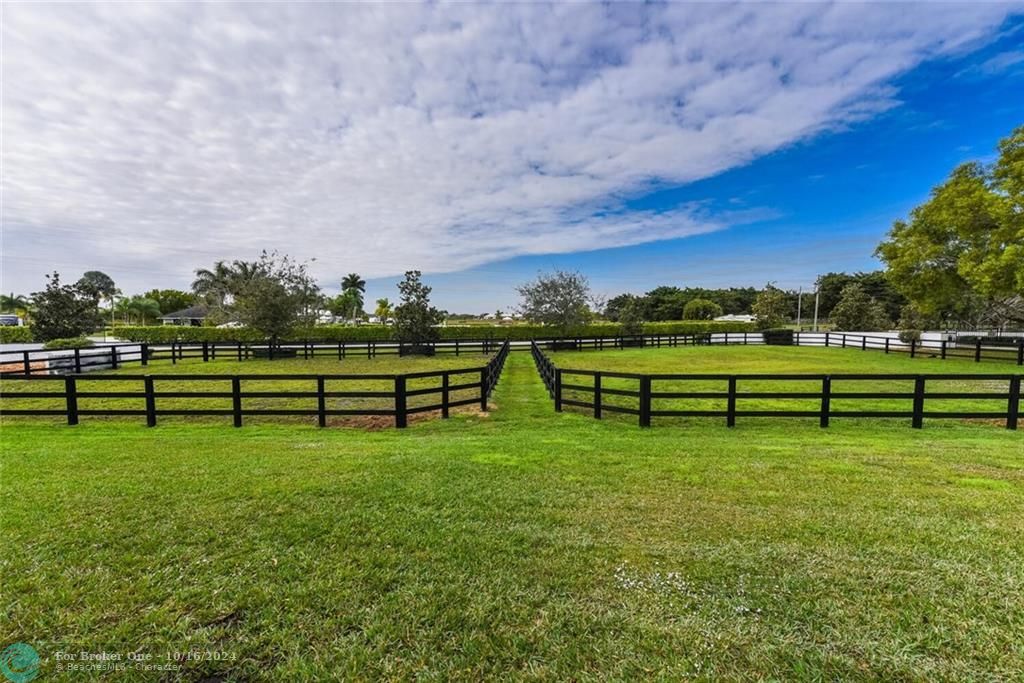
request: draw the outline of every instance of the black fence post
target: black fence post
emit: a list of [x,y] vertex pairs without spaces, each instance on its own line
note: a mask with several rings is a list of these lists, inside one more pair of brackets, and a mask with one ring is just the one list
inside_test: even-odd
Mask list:
[[488,368],[485,368],[480,371],[480,381],[481,385],[480,396],[480,408],[481,412],[487,412],[488,406],[487,404],[488,400],[489,386],[490,380]]
[[117,370],[118,364],[117,351],[116,346],[110,346],[111,358],[111,369]]
[[867,346],[867,340],[866,336],[862,336],[861,347],[862,351],[866,350]]
[[75,348],[74,351],[74,357],[75,373],[77,374],[81,373],[82,369],[81,362],[81,356],[80,349]]
[[602,380],[600,372],[596,372],[594,376],[594,397],[593,401],[594,409],[594,418],[598,419],[602,419]]
[[149,348],[148,343],[143,342],[140,346],[141,360],[141,366],[147,366],[148,364]]
[[[372,341],[367,343],[367,358],[372,359],[375,349]],[[400,344],[401,347],[401,341]]]
[[67,416],[67,424],[72,426],[77,425],[79,420],[77,399],[76,380],[74,376],[65,376],[65,383],[66,406]]
[[1018,346],[1017,361],[1017,365],[1024,365],[1024,338],[1019,342]]
[[885,339],[885,343],[884,350],[885,354],[889,354],[890,350],[890,338],[886,337]]
[[176,364],[176,344],[175,342],[171,342],[171,356],[172,364]]
[[829,347],[830,338],[830,334],[827,330],[824,334],[824,343],[825,347]]
[[154,381],[152,376],[147,375],[144,379],[145,402],[146,410],[146,421],[147,427],[153,427],[157,425],[157,420],[155,402],[155,394]]
[[555,412],[562,412],[562,370],[556,368],[554,372],[554,394]]
[[322,375],[317,377],[317,393],[318,427],[326,427],[326,408],[325,385],[325,379]]
[[911,339],[910,346],[910,357],[913,358],[915,357],[916,347],[916,341],[915,339]]
[[446,371],[442,374],[442,418],[446,420],[449,416],[450,390],[449,392],[450,378],[450,373]]
[[945,361],[947,354],[947,340],[942,338],[941,343],[941,352],[940,350],[941,359]]
[[32,374],[31,373],[30,352],[27,350],[23,352],[23,373],[26,375]]
[[1017,429],[1020,404],[1021,384],[1021,376],[1015,376],[1010,379],[1006,427],[1008,429],[1013,430]]
[[396,375],[394,379],[394,393],[395,424],[396,428],[405,428],[407,425],[407,411],[406,380],[405,375]]
[[981,341],[980,337],[976,340],[975,349],[975,355],[974,359],[976,363],[981,361]]
[[209,341],[202,341],[202,359],[204,363],[209,361]]
[[639,416],[639,426],[644,427],[650,427],[651,423],[651,380],[650,376],[644,376],[640,379]]
[[242,355],[242,344],[240,341],[236,343],[237,345],[237,359],[240,363],[243,360]]
[[841,348],[846,348],[846,334],[842,334],[841,339]]
[[734,427],[735,423],[737,378],[733,376],[728,379],[727,417],[727,427]]
[[925,392],[925,378],[919,375],[915,380],[913,406],[912,427],[918,429],[922,428],[923,422],[923,408]]
[[820,427],[825,428],[829,427],[830,415],[831,385],[831,377],[826,376],[822,380],[820,415]]
[[241,389],[240,378],[236,376],[232,377],[233,421],[234,427],[242,427],[242,416]]

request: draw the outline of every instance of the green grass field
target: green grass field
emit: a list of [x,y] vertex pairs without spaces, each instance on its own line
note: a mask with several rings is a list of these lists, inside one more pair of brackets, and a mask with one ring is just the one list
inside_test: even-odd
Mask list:
[[[1024,370],[1013,363],[991,362],[976,363],[960,359],[911,358],[906,354],[887,354],[871,350],[770,346],[698,346],[694,347],[629,349],[599,352],[560,352],[549,355],[560,368],[650,374],[980,374],[998,375],[1023,374]],[[1002,399],[951,398],[926,400],[925,410],[933,412],[1006,412],[1008,379],[927,380],[927,393],[991,393],[1004,395]],[[819,392],[821,380],[741,380],[736,384],[740,397],[736,405],[742,410],[819,410],[819,399],[742,398],[743,392]],[[834,379],[831,392],[881,392],[913,395],[914,380],[848,380]],[[913,407],[911,398],[859,399],[835,398],[830,405],[832,411],[909,411]],[[652,392],[726,392],[727,380],[657,380],[652,383]],[[725,410],[725,399],[655,399],[652,403],[653,410]],[[687,418],[657,417],[654,424],[698,425],[709,422],[721,422],[721,418]],[[638,390],[638,379],[607,378],[602,381],[602,388]],[[603,397],[606,404],[637,408],[638,398],[611,395]],[[593,387],[592,378],[566,374],[565,383]],[[564,397],[591,402],[591,394],[583,391],[565,391]],[[636,422],[636,417],[608,412],[605,418]],[[990,418],[995,423],[1006,422]]]
[[[1024,668],[1024,438],[990,424],[933,420],[917,431],[901,420],[837,421],[826,431],[808,420],[743,420],[732,430],[717,423],[647,428],[570,413],[555,414],[527,353],[511,356],[487,414],[469,412],[396,430],[318,429],[310,424],[263,424],[236,429],[217,423],[168,423],[149,430],[134,420],[85,419],[75,428],[44,421],[5,421],[2,432],[2,601],[1,640],[30,642],[44,658],[40,680],[79,680],[56,669],[57,650],[147,653],[219,651],[228,658],[190,660],[176,673],[121,672],[117,680],[533,679],[1015,680]],[[715,373],[721,352],[758,370],[866,371],[861,363],[890,372],[1012,371],[990,365],[890,358],[878,353],[826,350],[826,355],[773,358],[774,349],[697,349],[679,361]],[[559,366],[622,363],[634,370],[661,360],[647,351],[554,354]]]

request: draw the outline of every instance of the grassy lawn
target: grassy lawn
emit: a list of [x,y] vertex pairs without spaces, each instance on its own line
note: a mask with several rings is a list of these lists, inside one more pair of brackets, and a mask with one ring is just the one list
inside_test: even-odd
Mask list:
[[[2,641],[32,643],[44,659],[41,680],[82,678],[55,672],[56,650],[121,652],[224,651],[228,661],[188,661],[178,673],[159,675],[130,670],[119,679],[361,680],[595,679],[1012,680],[1024,668],[1024,438],[990,425],[933,421],[916,431],[899,421],[838,421],[824,431],[812,420],[745,420],[731,430],[717,424],[649,429],[553,410],[527,354],[511,356],[487,414],[466,413],[397,430],[318,429],[308,424],[264,424],[236,430],[218,423],[163,424],[151,430],[134,421],[87,420],[73,429],[38,421],[3,424],[1,520]],[[828,356],[808,356],[805,371],[866,371],[860,362],[881,363],[890,372],[1007,371],[993,366],[886,359],[882,354],[825,350]],[[634,371],[663,351],[555,354],[565,368],[635,354]],[[698,349],[700,371],[714,372],[719,352],[738,359],[743,349]],[[763,354],[750,371],[775,371]]]
[[[907,355],[848,349],[768,346],[694,346],[684,347],[548,353],[559,368],[658,374],[989,374],[997,375],[1024,374],[1024,369],[1012,363],[994,362],[976,363],[962,359],[911,358]],[[835,411],[910,411],[912,406],[913,380],[836,380],[832,381],[832,392],[882,392],[906,394],[908,398],[864,399],[832,399],[831,409]],[[1006,399],[957,398],[925,400],[925,410],[936,412],[1006,412]],[[1008,379],[958,380],[927,380],[926,392],[961,393],[1007,393]],[[741,380],[737,384],[737,392],[819,392],[821,380]],[[819,410],[819,399],[741,398],[736,402],[739,410]],[[652,383],[652,392],[727,391],[727,380],[657,380]],[[653,410],[725,410],[725,399],[678,399],[656,398],[652,403]],[[721,418],[687,418],[655,417],[655,424],[698,424],[709,421],[721,422]],[[606,378],[602,380],[603,388],[638,390],[638,380],[632,379]],[[606,404],[637,408],[638,398],[612,395],[603,397]],[[593,387],[592,378],[565,374],[564,383]],[[591,401],[591,394],[582,391],[565,391],[564,398]],[[609,413],[606,418],[637,422],[635,417]]]
[[[157,409],[175,410],[190,409],[231,410],[229,375],[334,374],[356,375],[399,374],[484,367],[492,356],[480,354],[444,354],[433,357],[402,357],[387,355],[371,359],[351,357],[341,361],[328,357],[308,359],[248,360],[241,362],[227,358],[205,363],[197,359],[188,359],[172,364],[169,360],[152,362],[146,368],[134,362],[104,375],[179,374],[224,375],[225,380],[155,380],[156,392],[200,392],[221,395],[204,397],[158,398]],[[16,394],[27,392],[64,392],[63,382],[42,380],[3,380],[2,391],[12,396],[3,403],[9,409],[64,409],[64,398],[17,398]],[[316,379],[303,380],[242,380],[241,392],[315,392]],[[326,380],[324,389],[329,392],[390,392],[394,390],[394,380],[367,379],[351,380]],[[316,397],[294,398],[251,397],[242,399],[244,409],[316,409]],[[77,392],[143,392],[142,380],[88,380],[77,380]],[[337,397],[327,399],[327,410],[394,408],[394,398]],[[78,398],[79,410],[145,409],[142,396],[131,398]],[[333,426],[349,424],[394,424],[391,418],[375,418],[331,416],[327,422]],[[300,416],[246,416],[246,423],[314,422],[316,417]],[[193,422],[230,423],[230,416],[160,416],[160,422]],[[407,384],[408,391],[441,387],[440,377],[412,378]],[[408,407],[435,405],[440,401],[439,393],[408,397]],[[139,416],[84,416],[83,420],[141,421]],[[455,401],[479,396],[479,389],[451,391],[450,398]],[[451,386],[480,381],[477,374],[452,375]],[[64,417],[49,418],[52,423],[64,422]],[[38,417],[12,419],[38,421]]]

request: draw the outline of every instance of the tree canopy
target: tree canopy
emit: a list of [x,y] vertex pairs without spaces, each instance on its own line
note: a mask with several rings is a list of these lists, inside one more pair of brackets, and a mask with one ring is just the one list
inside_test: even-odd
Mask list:
[[90,333],[103,323],[96,309],[95,289],[83,290],[79,283],[73,285],[61,284],[59,274],[55,272],[46,278],[47,284],[45,289],[32,295],[35,308],[33,318],[33,336],[39,341],[48,341],[54,339],[78,337]]
[[422,283],[420,270],[406,271],[404,279],[398,286],[401,302],[394,310],[394,333],[396,340],[404,342],[427,342],[436,341],[440,336],[435,326],[444,320],[443,312],[431,306],[429,297],[432,289]]
[[875,252],[887,265],[887,278],[923,315],[978,324],[989,321],[999,325],[1016,315],[1010,302],[1024,297],[1024,129],[1023,125],[999,143],[999,159],[990,167],[974,161],[958,166],[946,181],[933,189],[928,201],[913,209],[908,219],[895,222],[886,239]]
[[587,278],[579,272],[557,271],[549,274],[541,274],[534,280],[516,288],[521,298],[520,312],[529,321],[553,327],[563,334],[569,334],[586,324],[592,316],[589,306],[591,299],[591,292]]

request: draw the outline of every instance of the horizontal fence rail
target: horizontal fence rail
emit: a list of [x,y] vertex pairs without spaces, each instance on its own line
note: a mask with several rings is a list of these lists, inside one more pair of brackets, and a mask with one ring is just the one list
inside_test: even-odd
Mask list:
[[[96,370],[115,369],[133,362],[145,367],[151,361],[200,361],[300,358],[306,359],[327,358],[373,358],[383,355],[402,355],[416,347],[426,347],[430,353],[462,355],[475,354],[490,355],[508,342],[510,351],[529,351],[535,342],[550,350],[611,350],[633,348],[662,348],[710,345],[765,345],[763,334],[756,332],[715,332],[710,333],[649,334],[632,336],[547,337],[528,341],[514,341],[489,338],[470,340],[450,340],[415,344],[403,343],[385,339],[347,342],[288,342],[275,345],[247,342],[178,342],[163,344],[136,343],[114,344],[64,351],[30,350],[0,350],[0,376],[35,374],[74,374]],[[857,333],[823,332],[793,332],[793,345],[868,350],[919,357],[1010,362],[1024,367],[1024,338],[1011,345],[983,344],[980,339],[967,344],[947,340],[901,341],[896,338]]]
[[[242,427],[244,416],[316,416],[319,427],[326,426],[328,416],[391,416],[397,429],[407,427],[409,415],[438,411],[447,419],[452,408],[477,404],[481,411],[486,411],[488,399],[498,382],[510,349],[508,342],[496,345],[494,357],[483,367],[396,374],[240,374],[232,375],[188,374],[79,374],[56,375],[32,374],[4,378],[4,390],[0,395],[0,414],[7,416],[64,416],[68,425],[77,425],[82,416],[144,416],[148,427],[156,426],[159,416],[231,416],[234,427]],[[231,408],[185,408],[165,407],[168,399],[231,400]],[[255,408],[246,406],[246,399],[276,399],[306,402],[305,407]],[[129,399],[137,403],[128,408],[80,408],[80,400]],[[7,391],[12,382],[60,383],[63,391],[20,391]],[[135,384],[132,390],[82,390],[82,382],[115,382]],[[59,407],[35,408],[10,408],[11,403],[27,399],[50,399],[60,403]],[[282,383],[306,385],[297,389],[281,390],[243,390],[243,382],[270,385]],[[161,388],[169,382],[199,382],[212,388],[203,391]],[[327,402],[332,399],[354,399],[353,407],[331,408]],[[368,390],[361,387],[369,382],[386,384],[387,390]],[[409,399],[430,396],[433,402],[413,405]]]
[[[690,374],[644,374],[558,368],[539,346],[535,344],[530,348],[538,372],[558,412],[569,406],[589,411],[600,420],[604,413],[623,413],[637,416],[640,427],[649,427],[653,417],[721,417],[731,428],[739,417],[815,417],[826,428],[834,417],[909,418],[913,428],[922,428],[924,419],[990,419],[1002,421],[1007,429],[1016,430],[1019,418],[1022,375],[986,374]],[[897,400],[907,405],[902,409],[881,409],[837,410],[832,401],[881,401]],[[743,408],[742,403],[753,400],[797,400],[814,403],[814,408],[774,409]],[[984,401],[987,409],[926,410],[926,405],[949,400]],[[929,381],[932,387],[941,382],[980,383],[985,391],[929,391]],[[675,409],[664,407],[664,400],[714,401],[718,407]],[[691,391],[661,391],[667,381],[676,384],[697,383],[703,386]],[[878,390],[877,384],[896,382],[909,386],[904,390]],[[856,384],[865,390],[836,391],[833,382]],[[814,389],[781,390],[794,383],[813,384]],[[1005,389],[992,390],[988,385],[994,383],[1005,384]],[[764,391],[763,385],[780,386],[778,390]],[[608,386],[608,380],[621,380],[618,386]],[[717,385],[713,390],[705,389],[708,384]]]

